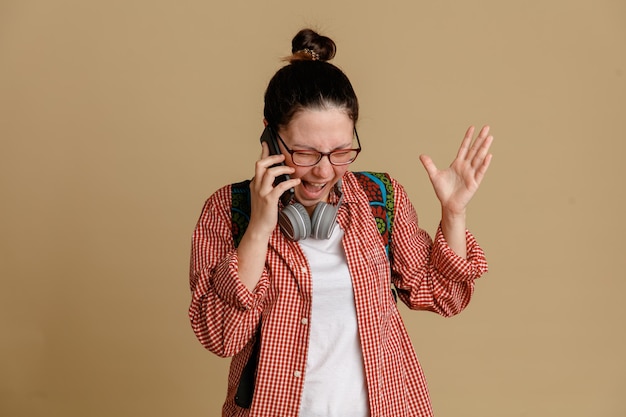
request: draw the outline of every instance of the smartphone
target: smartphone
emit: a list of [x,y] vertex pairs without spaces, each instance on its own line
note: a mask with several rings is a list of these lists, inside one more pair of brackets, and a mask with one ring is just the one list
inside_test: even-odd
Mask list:
[[[260,142],[267,142],[269,149],[271,155],[277,155],[281,154],[276,135],[272,128],[270,126],[266,126],[260,138]],[[282,194],[281,198],[281,202],[285,205],[289,204],[294,194],[293,187]],[[289,175],[285,174],[279,176],[275,178],[274,186],[282,182],[290,179]],[[284,163],[281,163],[273,166],[284,165]]]

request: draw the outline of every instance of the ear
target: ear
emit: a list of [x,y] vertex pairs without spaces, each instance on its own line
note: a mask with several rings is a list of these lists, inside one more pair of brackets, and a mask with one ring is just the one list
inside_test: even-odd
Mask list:
[[263,121],[264,127],[267,127],[269,123],[268,123],[266,119],[264,117]]

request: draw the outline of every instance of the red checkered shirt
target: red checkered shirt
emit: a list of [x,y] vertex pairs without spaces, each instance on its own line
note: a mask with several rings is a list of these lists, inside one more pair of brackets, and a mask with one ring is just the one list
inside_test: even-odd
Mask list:
[[[205,204],[193,235],[190,275],[192,298],[189,314],[193,330],[204,347],[220,357],[233,357],[229,373],[227,396],[223,408],[223,416],[289,417],[298,415],[305,375],[312,299],[311,274],[306,257],[298,244],[287,240],[277,227],[269,241],[265,270],[254,291],[249,291],[238,278],[238,255],[231,233],[231,186],[225,186],[210,197]],[[390,290],[390,265],[366,195],[352,173],[347,172],[343,179],[343,201],[338,214],[338,221],[345,233],[343,243],[353,285],[371,417],[411,417],[433,415],[424,376]],[[416,213],[401,185],[393,179],[395,214],[393,229],[391,276],[401,299],[409,308],[432,311],[444,316],[456,315],[468,305],[474,288],[474,280],[488,270],[484,253],[467,230],[467,259],[459,258],[447,244],[439,227],[433,242],[426,232],[419,228]],[[253,400],[250,410],[235,406],[234,398],[241,373],[252,351],[252,344],[258,323],[262,323],[260,353]]]

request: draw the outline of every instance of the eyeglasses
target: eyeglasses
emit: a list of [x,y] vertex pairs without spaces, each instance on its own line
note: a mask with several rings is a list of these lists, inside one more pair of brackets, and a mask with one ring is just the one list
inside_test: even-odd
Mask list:
[[361,146],[358,134],[355,127],[354,134],[357,140],[358,148],[354,149],[341,149],[325,153],[313,150],[293,150],[288,147],[278,133],[276,131],[276,135],[286,150],[290,155],[295,166],[310,167],[318,164],[324,156],[327,156],[331,164],[336,166],[347,165],[353,162],[357,157],[361,150]]

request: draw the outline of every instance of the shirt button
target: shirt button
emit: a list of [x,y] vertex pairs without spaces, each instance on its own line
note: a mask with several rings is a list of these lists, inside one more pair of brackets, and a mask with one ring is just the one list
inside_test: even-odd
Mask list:
[[308,323],[308,319],[306,318],[302,318],[301,322],[303,325],[307,325]]
[[295,371],[294,373],[294,377],[299,378],[301,377],[301,372],[299,371]]

